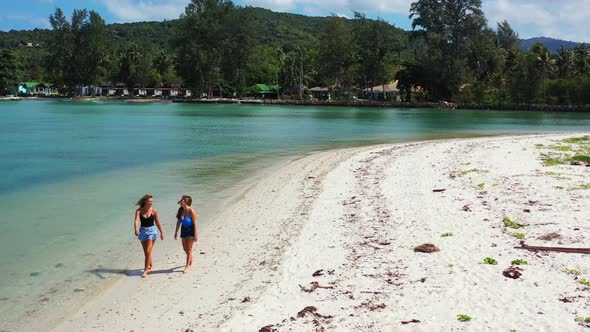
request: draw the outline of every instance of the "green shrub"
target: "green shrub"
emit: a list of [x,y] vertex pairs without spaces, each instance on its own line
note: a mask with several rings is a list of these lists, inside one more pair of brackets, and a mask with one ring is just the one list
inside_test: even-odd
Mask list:
[[574,138],[570,138],[562,140],[563,142],[568,143],[578,144],[581,143],[590,142],[590,136],[586,135],[585,136]]
[[584,279],[582,279],[578,281],[578,283],[584,285],[588,287],[590,287],[590,280]]
[[496,259],[490,257],[486,257],[486,259],[485,257],[481,263],[482,264],[496,265],[498,264],[497,260],[494,260]]
[[577,160],[575,161],[580,161],[588,163],[590,163],[590,156],[586,155],[576,155],[571,158],[572,161]]
[[508,217],[504,217],[503,220],[504,225],[507,227],[515,229],[518,229],[525,226],[528,226],[528,224],[522,224],[515,221],[513,221]]
[[446,232],[448,233],[444,233],[439,236],[443,237],[450,237],[455,235],[451,232]]
[[516,259],[516,260],[511,261],[511,265],[528,265],[528,262],[525,260],[520,259]]
[[546,167],[553,166],[554,166],[566,163],[560,159],[557,159],[552,157],[548,157],[544,159],[543,160],[543,166],[548,166]]
[[471,320],[473,319],[469,316],[464,314],[458,314],[457,316],[457,320],[462,322],[466,322]]
[[524,233],[520,233],[516,232],[515,233],[511,233],[511,235],[519,239],[523,239],[525,238],[525,234]]
[[572,151],[572,148],[570,146],[556,145],[554,146],[550,146],[549,148],[554,150],[563,151]]
[[576,275],[581,275],[581,272],[579,270],[575,269],[565,269],[565,272],[569,274]]
[[574,187],[569,190],[590,190],[590,183],[586,184],[585,184],[575,187]]

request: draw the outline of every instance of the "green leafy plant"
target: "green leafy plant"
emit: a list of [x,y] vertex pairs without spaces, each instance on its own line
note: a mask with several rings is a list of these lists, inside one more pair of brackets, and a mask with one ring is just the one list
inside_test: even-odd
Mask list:
[[511,261],[511,265],[528,265],[528,262],[525,260],[520,259],[516,259]]
[[590,287],[590,280],[584,279],[582,279],[578,281],[578,283],[584,285],[588,287]]
[[548,166],[546,167],[560,165],[565,163],[566,162],[561,159],[556,158],[552,157],[548,157],[542,157],[543,162],[543,166]]
[[525,234],[524,233],[514,232],[515,233],[511,233],[511,235],[519,239],[523,239],[525,238]]
[[556,145],[552,146],[549,146],[550,149],[561,151],[570,151],[573,149],[570,146]]
[[473,169],[472,169],[461,171],[456,173],[456,176],[462,176],[466,175],[470,173],[487,173],[490,171],[475,168]]
[[479,183],[477,186],[478,189],[484,189],[485,185],[485,183]]
[[455,235],[451,232],[447,232],[440,235],[442,237],[450,237]]
[[496,265],[498,264],[497,260],[494,260],[496,259],[490,257],[486,257],[486,259],[485,257],[481,263],[482,264]]
[[457,320],[463,322],[467,322],[473,319],[469,316],[464,314],[458,314],[457,316]]
[[587,323],[590,323],[590,317],[577,317],[575,320],[575,321]]
[[546,172],[545,175],[548,175],[560,180],[570,180],[571,178],[563,176],[563,173],[555,172]]
[[567,143],[578,144],[588,142],[590,142],[590,136],[586,135],[585,136],[574,138],[570,138],[562,140],[563,142]]
[[503,219],[503,222],[505,226],[510,228],[517,229],[522,228],[520,227],[528,226],[528,224],[525,224],[514,221],[512,221],[509,217],[505,216]]
[[565,269],[565,272],[569,274],[576,275],[581,275],[581,272],[579,270],[575,269]]
[[585,184],[571,188],[570,190],[590,190],[590,183],[586,184]]
[[576,155],[571,158],[572,161],[577,160],[575,161],[580,161],[588,163],[590,163],[590,156],[586,155]]

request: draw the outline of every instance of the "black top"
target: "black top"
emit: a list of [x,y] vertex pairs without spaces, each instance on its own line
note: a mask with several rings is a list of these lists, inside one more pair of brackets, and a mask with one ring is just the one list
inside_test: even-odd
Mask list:
[[140,211],[140,217],[141,227],[150,227],[154,226],[154,216],[153,211],[149,217],[146,218],[144,218]]

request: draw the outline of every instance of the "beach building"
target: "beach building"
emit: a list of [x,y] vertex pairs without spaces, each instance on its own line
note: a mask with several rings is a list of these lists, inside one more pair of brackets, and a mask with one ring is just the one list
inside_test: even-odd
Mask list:
[[80,88],[81,89],[80,92],[82,96],[102,96],[103,94],[103,86],[85,86]]
[[313,98],[320,100],[330,100],[331,98],[330,89],[327,87],[321,87],[317,86],[310,89],[309,90]]
[[31,95],[29,96],[38,95],[46,96],[55,95],[59,94],[57,87],[50,83],[46,83],[33,81],[31,82],[23,82],[17,84],[17,94],[22,95]]
[[280,93],[280,87],[281,86],[277,85],[257,84],[250,90],[252,90],[252,94],[257,97],[264,99],[270,98],[271,99],[277,98]]
[[363,98],[367,99],[380,100],[399,100],[399,95],[398,82],[397,80],[388,84],[384,84],[375,86],[374,87],[366,88],[362,90],[362,94]]

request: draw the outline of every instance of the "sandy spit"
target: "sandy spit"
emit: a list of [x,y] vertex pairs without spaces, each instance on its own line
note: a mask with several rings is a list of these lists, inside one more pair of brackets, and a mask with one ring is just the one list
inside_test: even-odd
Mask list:
[[[319,331],[326,329],[365,331],[480,331],[580,331],[588,329],[577,318],[590,317],[590,288],[579,282],[590,279],[589,255],[554,252],[538,252],[515,249],[520,240],[513,234],[521,232],[527,245],[590,248],[590,190],[579,189],[590,182],[590,167],[566,165],[544,167],[540,156],[551,146],[568,144],[559,141],[582,133],[449,140],[378,146],[322,152],[293,161],[238,193],[213,220],[201,221],[195,266],[187,275],[180,272],[184,259],[180,244],[175,252],[155,252],[155,272],[144,281],[136,275],[127,275],[56,325],[56,331],[187,331],[224,330],[247,331]],[[528,265],[519,265],[521,275],[517,280],[502,275],[516,258],[527,261]],[[428,254],[414,251],[414,246],[433,242],[441,251]],[[504,226],[503,217],[527,226],[515,229]],[[497,260],[497,265],[480,264],[487,257]],[[472,319],[465,322],[458,320],[459,314]]]

